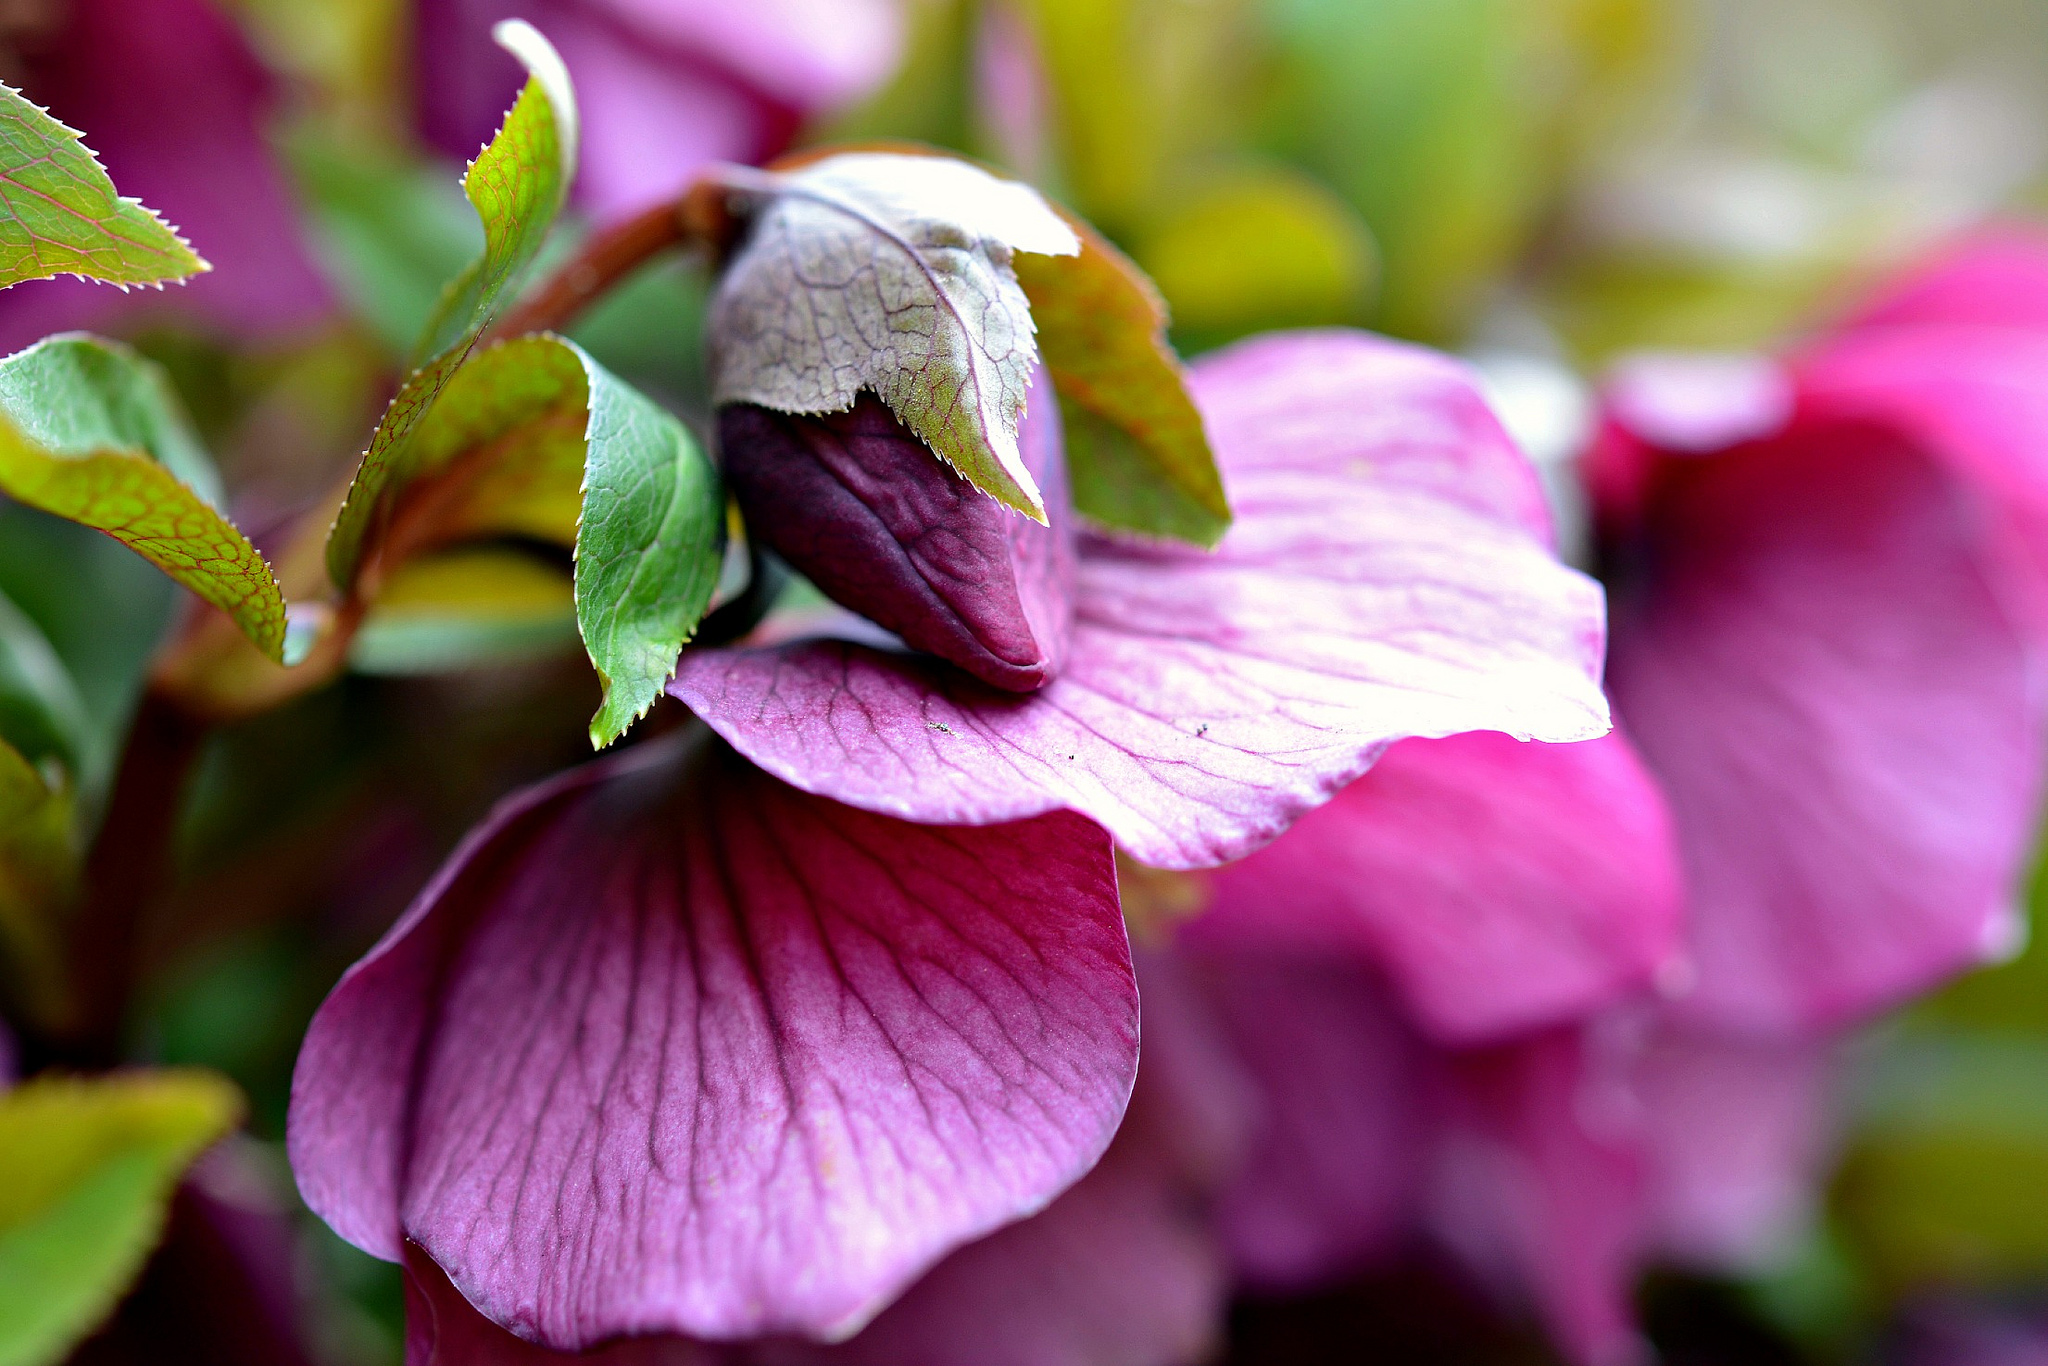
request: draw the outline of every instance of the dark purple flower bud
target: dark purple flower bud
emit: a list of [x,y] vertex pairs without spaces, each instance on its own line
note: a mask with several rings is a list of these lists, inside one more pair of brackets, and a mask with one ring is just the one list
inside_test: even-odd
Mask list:
[[1071,625],[1075,559],[1059,430],[1048,383],[1041,377],[1018,437],[1025,465],[1043,492],[1051,525],[1042,526],[996,503],[944,464],[870,392],[844,413],[796,416],[738,403],[720,411],[720,438],[728,481],[747,518],[749,533],[773,548],[830,597],[900,636],[910,646],[948,660],[996,687],[1033,692],[1054,678],[1063,660]]

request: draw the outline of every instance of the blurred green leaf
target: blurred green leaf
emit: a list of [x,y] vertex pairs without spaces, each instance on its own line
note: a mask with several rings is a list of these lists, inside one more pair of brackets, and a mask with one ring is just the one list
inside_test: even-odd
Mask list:
[[0,491],[35,508],[108,533],[206,601],[220,608],[272,659],[282,658],[286,623],[284,599],[266,563],[242,533],[216,509],[218,483],[159,371],[123,346],[70,334],[44,340],[0,363]]
[[478,546],[409,561],[387,583],[351,646],[349,666],[359,673],[391,675],[429,674],[550,655],[574,646],[578,638],[573,587],[569,576],[519,552]]
[[95,750],[92,723],[76,685],[45,635],[17,606],[0,593],[0,737],[33,763],[50,757],[60,760],[73,781],[83,781],[87,765]]
[[1355,210],[1312,178],[1280,167],[1248,165],[1206,175],[1135,240],[1134,251],[1171,306],[1178,334],[1197,347],[1212,346],[1252,332],[1288,327],[1354,323],[1364,316],[1376,270],[1372,236]]
[[447,180],[437,165],[359,140],[327,135],[307,127],[287,143],[287,152],[308,213],[312,241],[323,267],[352,307],[396,354],[406,354],[423,334],[451,283],[482,250],[476,214],[458,188]]
[[154,284],[182,280],[210,269],[169,225],[134,199],[121,197],[80,134],[56,120],[8,85],[0,85],[0,287],[66,273],[122,285]]
[[462,186],[483,227],[485,249],[449,287],[432,315],[415,353],[418,367],[400,388],[375,432],[329,538],[326,555],[330,576],[340,588],[353,588],[371,528],[390,511],[389,491],[409,479],[416,461],[412,446],[417,431],[468,358],[470,351],[537,254],[562,207],[576,165],[577,115],[565,68],[557,55],[531,26],[517,20],[501,23],[494,32],[497,39],[528,66],[529,79],[500,129],[466,172]]
[[72,793],[65,785],[53,781],[12,746],[0,741],[0,956],[10,994],[31,1017],[46,1024],[61,1018],[65,1008],[61,955],[61,929],[78,891],[79,855]]
[[1084,223],[1068,218],[1083,246],[1077,257],[1018,254],[1013,263],[1030,302],[1043,359],[1057,387],[1066,421],[1066,451],[1075,505],[1083,513],[1108,526],[1214,546],[1230,524],[1230,512],[1202,421],[1186,388],[1186,378],[1165,337],[1166,310],[1151,282],[1126,258]]
[[52,1078],[32,1080],[0,1097],[0,1214],[0,1366],[41,1366],[61,1360],[111,1309],[161,1236],[170,1194],[192,1160],[236,1123],[241,1103],[233,1087],[213,1074],[164,1072],[109,1076],[91,1080]]

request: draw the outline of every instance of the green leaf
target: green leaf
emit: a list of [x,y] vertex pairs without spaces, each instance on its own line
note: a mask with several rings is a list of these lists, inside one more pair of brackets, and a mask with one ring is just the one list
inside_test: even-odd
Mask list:
[[380,573],[389,584],[409,559],[463,542],[512,535],[574,544],[576,622],[605,687],[605,702],[592,727],[593,743],[607,745],[651,706],[708,606],[720,572],[725,531],[723,494],[716,469],[680,421],[612,375],[574,344],[548,334],[507,341],[480,352],[454,376],[414,435],[405,483],[388,486],[390,534],[380,552]]
[[39,1077],[0,1097],[0,1227],[0,1366],[41,1366],[59,1361],[111,1310],[161,1236],[170,1196],[191,1161],[238,1122],[240,1096],[226,1080],[204,1072],[157,1072],[82,1079]]
[[60,930],[79,890],[79,862],[72,791],[51,781],[13,746],[0,741],[0,962],[5,962],[8,989],[32,1016],[47,1022],[62,1014],[64,1005]]
[[42,630],[4,595],[0,595],[0,741],[5,741],[32,762],[55,757],[77,781],[82,778],[94,748],[93,725],[76,684]]
[[104,532],[125,544],[204,600],[224,610],[271,659],[282,659],[286,612],[280,588],[257,550],[214,506],[219,496],[212,471],[158,369],[122,346],[69,334],[47,339],[0,362],[0,491],[25,504]]
[[0,85],[0,286],[66,273],[126,286],[182,280],[210,269],[168,224],[138,202],[121,196],[79,134],[56,120],[11,87]]
[[358,673],[401,676],[438,673],[484,665],[509,663],[554,654],[578,642],[573,586],[568,575],[516,551],[477,546],[419,558],[401,567],[386,584],[350,647],[349,664]]
[[462,185],[483,226],[485,244],[481,255],[448,287],[416,350],[415,368],[390,405],[373,436],[327,543],[329,576],[344,590],[354,589],[371,530],[390,517],[389,491],[410,481],[417,463],[413,438],[539,250],[563,204],[576,162],[578,117],[566,70],[551,46],[525,21],[507,20],[495,27],[494,38],[527,65],[529,80],[495,136],[468,169]]
[[1185,375],[1165,336],[1166,310],[1156,291],[1138,268],[1084,223],[1068,220],[1083,245],[1078,257],[1023,255],[1016,258],[1017,275],[1030,301],[1041,349],[1063,405],[1068,465],[1076,509],[1106,526],[1214,546],[1230,524],[1230,511],[1201,417],[1187,391]]
[[864,388],[871,390],[941,458],[984,493],[1043,523],[1043,501],[1018,452],[1017,431],[1037,355],[1030,307],[1012,269],[1012,252],[1073,255],[1079,246],[1071,230],[1034,190],[949,157],[848,151],[779,174],[727,168],[724,181],[735,191],[761,201],[743,248],[728,267],[711,306],[710,341],[713,396],[718,403],[748,402],[791,414],[844,411]]

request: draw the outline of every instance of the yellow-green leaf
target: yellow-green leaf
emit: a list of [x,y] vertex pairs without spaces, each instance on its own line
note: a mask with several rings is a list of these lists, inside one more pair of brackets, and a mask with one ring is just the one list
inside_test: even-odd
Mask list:
[[402,566],[385,585],[350,647],[349,666],[360,673],[395,675],[429,674],[540,657],[573,647],[578,638],[573,590],[569,575],[516,550],[478,546],[421,557]]
[[167,223],[134,199],[122,197],[78,132],[58,121],[9,86],[0,85],[0,286],[66,273],[121,285],[155,284],[186,279],[210,268]]
[[462,186],[484,227],[484,252],[450,286],[419,344],[414,370],[390,405],[373,436],[329,539],[326,557],[331,578],[343,589],[353,589],[372,529],[389,523],[392,491],[411,480],[417,460],[413,438],[539,250],[563,204],[575,168],[579,121],[566,69],[544,38],[524,21],[509,20],[498,24],[493,36],[528,67],[529,80],[495,136],[468,169]]
[[46,339],[0,362],[0,492],[32,507],[102,531],[128,546],[195,594],[226,612],[255,644],[274,660],[282,660],[287,615],[280,588],[260,553],[217,508],[212,473],[159,370],[124,347],[79,334]]
[[211,1073],[159,1072],[85,1079],[35,1079],[0,1096],[0,1264],[0,1366],[40,1366],[58,1361],[110,1311],[161,1236],[170,1194],[193,1159],[237,1122],[242,1106],[233,1086]]
[[1107,526],[1214,546],[1230,524],[1230,511],[1200,415],[1186,389],[1185,375],[1165,336],[1167,314],[1158,294],[1140,270],[1085,223],[1067,218],[1083,246],[1078,257],[1019,254],[1013,263],[1030,303],[1042,354],[1063,403],[1069,473],[1075,505],[1082,513]]
[[34,1016],[47,1022],[61,1014],[64,999],[60,957],[63,927],[79,888],[79,864],[72,787],[54,781],[12,746],[0,740],[0,960],[9,993]]

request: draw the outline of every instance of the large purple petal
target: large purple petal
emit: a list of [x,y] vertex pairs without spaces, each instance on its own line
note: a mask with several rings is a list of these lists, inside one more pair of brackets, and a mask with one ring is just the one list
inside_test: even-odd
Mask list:
[[1567,745],[1521,743],[1494,733],[1399,743],[1368,773],[1274,844],[1213,874],[1214,907],[1189,933],[1202,943],[1291,942],[1381,963],[1418,1022],[1442,1044],[1473,1043],[1580,1016],[1645,983],[1660,967],[1676,966],[1681,904],[1676,846],[1661,794],[1621,735]]
[[305,249],[287,186],[263,135],[271,102],[271,83],[231,21],[207,0],[72,0],[54,40],[27,55],[26,92],[83,134],[123,194],[137,198],[170,220],[215,269],[183,286],[133,293],[70,279],[24,282],[0,295],[0,351],[11,351],[53,330],[112,327],[115,316],[151,310],[194,316],[237,335],[271,335],[313,323],[326,311],[330,299]]
[[[1208,1198],[1236,1156],[1235,1080],[1172,963],[1152,962],[1145,973],[1145,1062],[1124,1123],[1098,1166],[1044,1211],[953,1252],[853,1339],[832,1346],[777,1339],[722,1347],[675,1337],[630,1340],[585,1357],[598,1366],[954,1366],[1165,1366],[1204,1358],[1220,1319],[1226,1287],[1225,1267],[1207,1217]],[[568,1358],[514,1337],[476,1313],[417,1248],[408,1248],[408,1366],[542,1366]]]
[[1501,431],[1460,365],[1420,349],[1347,332],[1282,335],[1241,345],[1197,363],[1192,381],[1230,490],[1237,521],[1217,551],[1084,540],[1069,661],[1055,682],[1027,699],[1001,693],[932,660],[835,641],[686,652],[670,689],[752,760],[795,785],[858,806],[924,822],[984,823],[1065,807],[1091,815],[1140,861],[1163,867],[1206,866],[1251,852],[1362,773],[1394,739],[1488,729],[1547,740],[1583,740],[1608,729],[1598,684],[1604,610],[1599,588],[1549,555],[1547,516],[1532,472]]
[[826,1337],[851,1332],[952,1246],[1037,1209],[1094,1163],[1116,1127],[1136,1063],[1136,1000],[1106,837],[1065,812],[991,831],[915,827],[791,791],[700,735],[680,757],[659,747],[581,771],[511,802],[467,845],[387,939],[345,977],[312,1024],[295,1079],[291,1147],[303,1194],[346,1238],[390,1258],[413,1237],[490,1318],[549,1346],[578,1347],[624,1333],[675,1331],[720,1339],[780,1332]]
[[1909,996],[2011,941],[2013,891],[2034,822],[2040,749],[2035,661],[2001,600],[2002,578],[1984,559],[1986,509],[1914,448],[1880,427],[1800,424],[1775,441],[1665,467],[1642,534],[1655,553],[1637,600],[1617,606],[1612,684],[1617,706],[1669,795],[1687,861],[1699,987],[1678,1009],[1690,1020],[1736,1029],[1797,1030],[1847,1020]]
[[1027,412],[1017,435],[1025,467],[1044,493],[1050,523],[1043,526],[995,502],[947,466],[870,392],[844,412],[794,416],[743,403],[720,412],[721,462],[753,536],[767,543],[828,596],[899,636],[910,646],[953,662],[987,683],[1013,691],[1035,691],[1056,674],[1066,654],[1073,613],[1074,548],[1059,424],[1049,380],[1041,368],[1035,384],[1039,402]]

